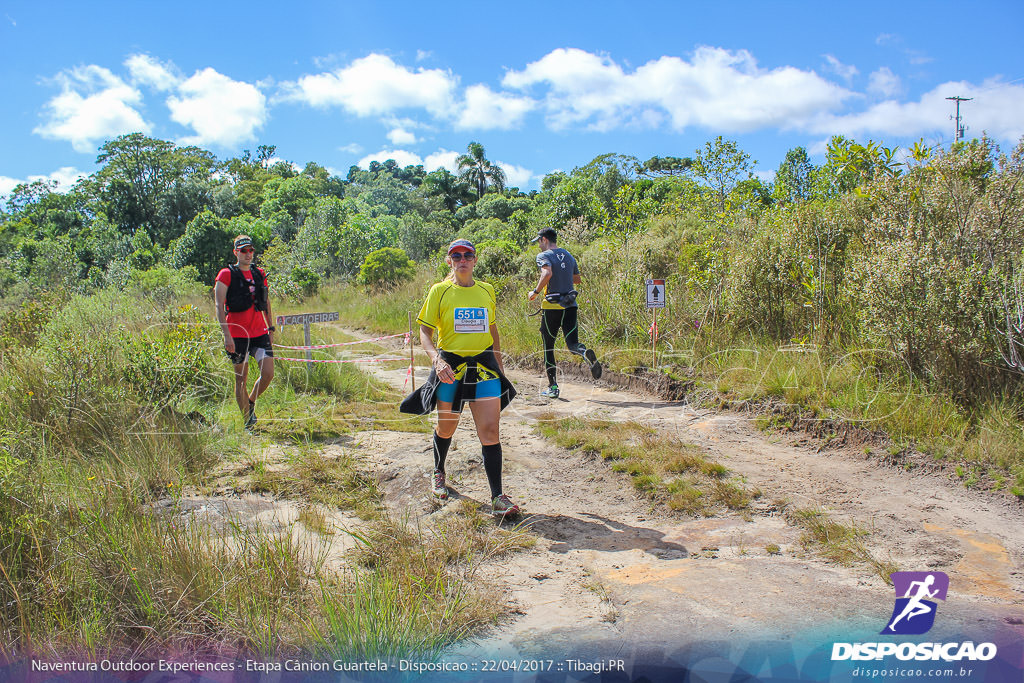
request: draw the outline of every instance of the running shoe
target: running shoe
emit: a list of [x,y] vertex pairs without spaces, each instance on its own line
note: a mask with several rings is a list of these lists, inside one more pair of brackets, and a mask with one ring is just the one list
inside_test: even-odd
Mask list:
[[502,494],[492,500],[492,514],[503,518],[507,516],[517,516],[520,512],[520,508],[510,500],[506,494]]
[[540,395],[547,398],[557,399],[559,396],[559,389],[557,385],[551,385],[546,389],[542,391]]
[[589,364],[592,376],[595,380],[601,378],[603,370],[602,366],[598,360],[595,352],[591,349],[587,349],[584,354],[585,358]]
[[433,473],[433,482],[431,491],[433,496],[441,500],[447,500],[449,496],[449,492],[446,486],[446,481],[445,472],[435,469]]
[[244,426],[245,430],[250,432],[253,431],[257,422],[257,417],[255,413],[255,403],[250,402],[248,414],[245,419]]

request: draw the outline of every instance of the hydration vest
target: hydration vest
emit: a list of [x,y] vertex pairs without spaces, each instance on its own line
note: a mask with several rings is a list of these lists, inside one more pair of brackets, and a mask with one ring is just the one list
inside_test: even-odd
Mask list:
[[234,313],[243,312],[254,306],[257,311],[267,311],[267,289],[263,272],[258,267],[251,267],[250,271],[253,277],[252,282],[255,288],[255,293],[250,292],[250,283],[236,263],[228,266],[231,276],[225,299],[226,311]]

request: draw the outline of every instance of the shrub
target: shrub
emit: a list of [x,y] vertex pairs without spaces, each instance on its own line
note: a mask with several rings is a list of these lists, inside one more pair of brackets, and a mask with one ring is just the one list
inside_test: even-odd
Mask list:
[[513,242],[503,239],[496,239],[477,244],[478,260],[475,274],[483,278],[495,278],[506,277],[516,274],[518,266],[518,259],[521,249]]
[[415,263],[409,259],[403,250],[392,247],[384,247],[368,254],[359,268],[358,283],[374,287],[384,287],[396,285],[411,279],[415,273],[416,267]]
[[309,268],[302,266],[297,266],[292,270],[291,279],[296,286],[303,297],[308,297],[313,295],[318,291],[320,283],[320,276],[315,272]]
[[1009,159],[1001,156],[996,167],[993,162],[997,149],[987,140],[975,141],[934,158],[903,176],[881,176],[866,188],[874,203],[874,213],[864,235],[865,253],[854,267],[863,328],[872,343],[895,350],[912,370],[965,400],[975,399],[1009,383],[1023,369],[1019,318],[1021,275],[1024,270],[1024,148],[1023,142]]
[[129,281],[129,287],[136,292],[152,299],[160,306],[167,306],[178,297],[200,296],[205,293],[207,286],[199,282],[199,274],[194,266],[189,265],[179,268],[172,268],[161,266],[142,271],[131,271]]

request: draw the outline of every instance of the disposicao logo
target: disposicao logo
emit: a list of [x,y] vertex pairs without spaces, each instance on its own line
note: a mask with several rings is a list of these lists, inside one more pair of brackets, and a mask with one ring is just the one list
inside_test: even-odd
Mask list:
[[[895,572],[890,575],[896,595],[893,611],[881,635],[920,635],[929,631],[934,624],[937,608],[936,600],[945,601],[949,587],[949,578],[944,572]],[[938,661],[989,661],[997,655],[996,644],[967,642],[897,642],[833,643],[832,661],[849,660],[880,660],[893,655],[899,660]]]
[[895,606],[887,626],[879,633],[883,635],[917,635],[924,634],[932,628],[936,616],[937,606],[935,599],[945,601],[949,586],[949,578],[944,572],[895,572],[890,575],[896,595]]

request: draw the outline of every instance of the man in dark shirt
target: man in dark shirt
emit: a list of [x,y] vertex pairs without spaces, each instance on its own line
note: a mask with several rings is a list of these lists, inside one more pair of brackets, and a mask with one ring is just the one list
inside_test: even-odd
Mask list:
[[541,272],[538,284],[527,296],[532,301],[543,291],[541,332],[545,355],[545,367],[549,385],[542,395],[551,398],[559,398],[559,389],[557,385],[554,346],[559,330],[563,331],[568,351],[583,357],[589,365],[592,376],[597,380],[603,371],[594,351],[585,347],[578,339],[578,309],[574,286],[580,283],[581,278],[576,260],[567,250],[557,246],[557,235],[554,229],[548,228],[541,231],[533,241],[538,243],[541,251],[536,260]]

